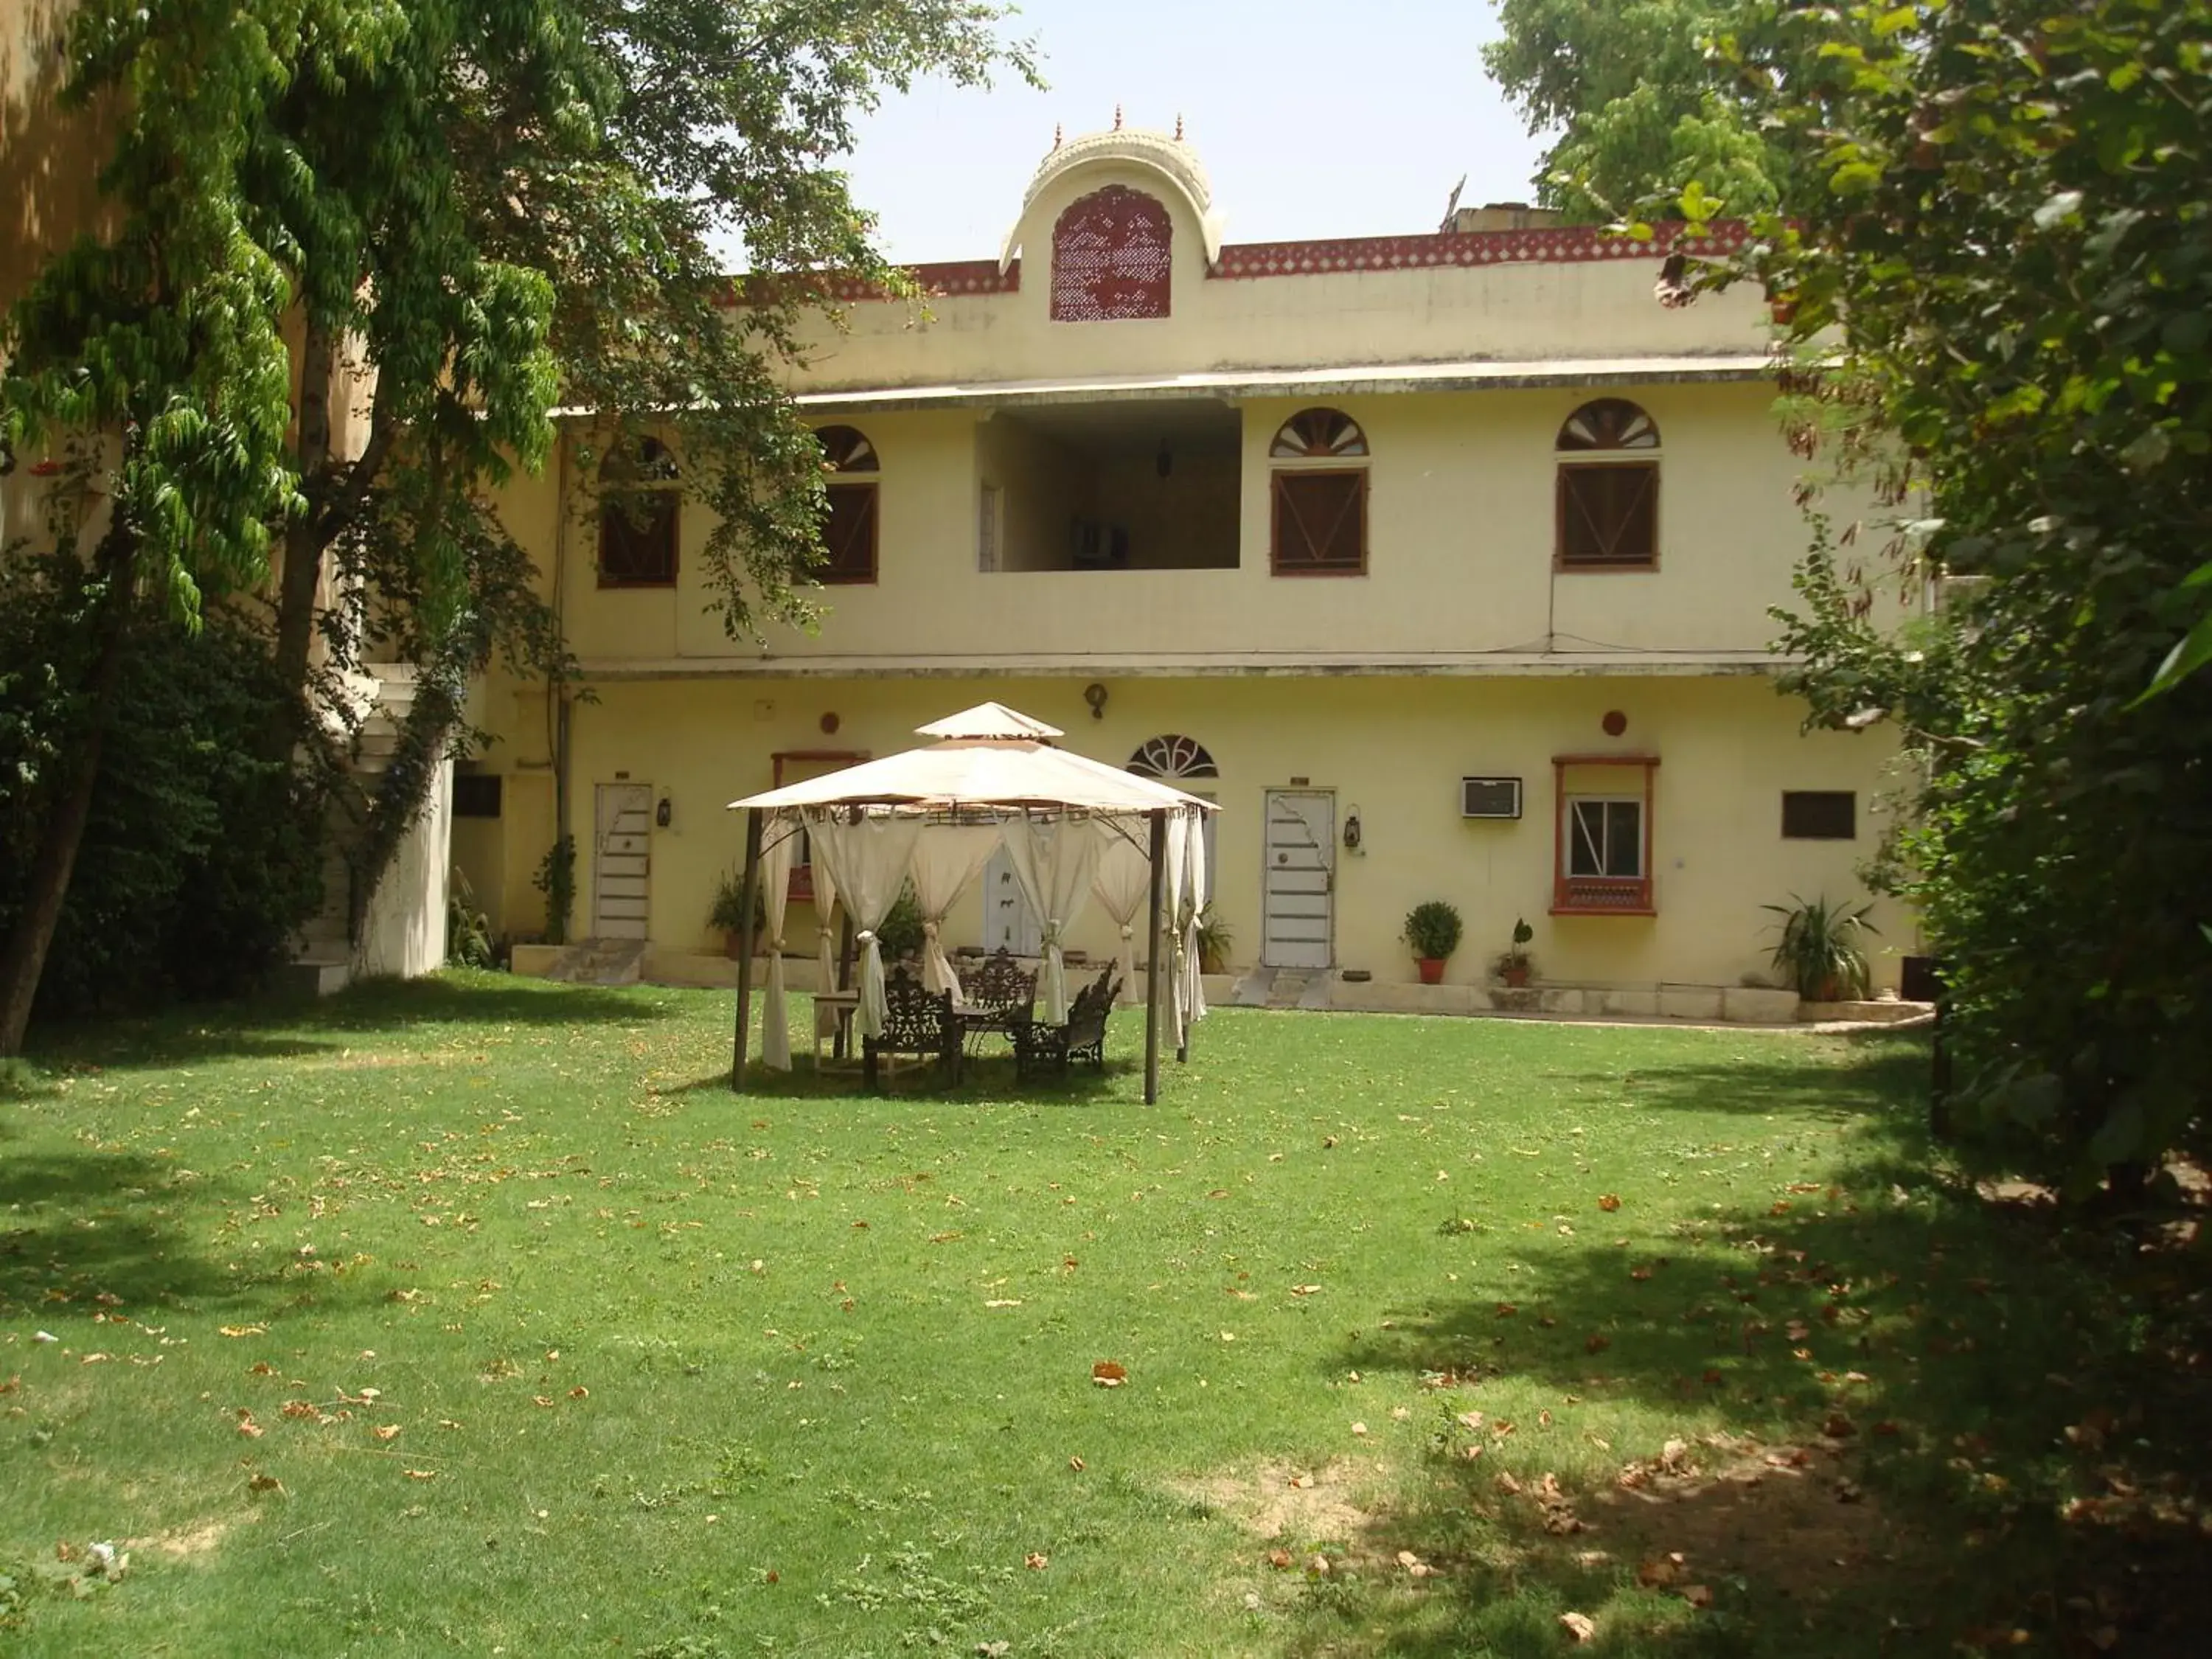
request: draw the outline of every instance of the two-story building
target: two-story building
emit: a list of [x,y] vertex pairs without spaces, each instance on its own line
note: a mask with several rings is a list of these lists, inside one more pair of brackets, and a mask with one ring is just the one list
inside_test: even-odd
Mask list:
[[[1856,895],[1893,748],[1882,736],[1800,732],[1801,707],[1776,695],[1771,640],[1808,533],[1796,497],[1802,471],[1778,428],[1768,318],[1753,294],[1662,307],[1653,246],[1494,211],[1441,234],[1281,244],[1227,244],[1198,158],[1179,138],[1118,130],[1058,145],[1038,168],[998,258],[921,269],[926,307],[852,290],[847,329],[824,331],[794,389],[831,462],[823,626],[748,649],[726,639],[696,558],[708,527],[675,484],[664,515],[580,517],[568,465],[514,487],[509,526],[538,553],[596,700],[557,708],[544,687],[494,683],[482,717],[501,738],[457,785],[455,856],[510,931],[538,925],[532,873],[564,824],[577,837],[579,933],[649,939],[648,972],[696,973],[712,893],[738,852],[732,798],[904,746],[923,720],[988,697],[1064,726],[1070,746],[1218,799],[1208,868],[1235,965],[1413,978],[1402,920],[1420,900],[1450,900],[1468,923],[1449,978],[1478,983],[1525,917],[1541,982],[1615,992],[1589,1006],[1656,1008],[1662,987],[1734,988],[1765,967],[1772,902]],[[955,917],[956,943],[1030,945],[1036,926],[997,869]],[[1885,942],[1905,947],[1910,921],[1885,908]],[[1668,1010],[1698,1012],[1714,998],[1678,991]]]

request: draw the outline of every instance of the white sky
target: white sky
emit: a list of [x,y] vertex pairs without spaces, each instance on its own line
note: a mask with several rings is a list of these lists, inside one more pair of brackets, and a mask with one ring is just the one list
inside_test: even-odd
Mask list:
[[1178,112],[1210,179],[1230,242],[1425,233],[1437,228],[1452,185],[1465,173],[1464,204],[1529,198],[1540,143],[1526,133],[1481,67],[1477,48],[1497,32],[1491,7],[1481,0],[1025,0],[1009,32],[1036,40],[1047,92],[1003,81],[988,92],[924,84],[863,120],[849,169],[857,201],[879,216],[881,244],[891,258],[910,262],[995,258],[1059,122],[1068,137],[1111,126],[1117,101],[1127,125],[1172,131]]

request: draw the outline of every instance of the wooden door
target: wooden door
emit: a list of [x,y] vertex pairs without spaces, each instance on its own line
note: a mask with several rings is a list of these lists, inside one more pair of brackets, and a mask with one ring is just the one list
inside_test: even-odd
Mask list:
[[1323,969],[1333,962],[1334,797],[1330,791],[1267,791],[1264,846],[1262,964],[1276,968]]
[[650,832],[653,805],[651,786],[625,783],[597,786],[592,934],[593,938],[642,939],[647,937]]

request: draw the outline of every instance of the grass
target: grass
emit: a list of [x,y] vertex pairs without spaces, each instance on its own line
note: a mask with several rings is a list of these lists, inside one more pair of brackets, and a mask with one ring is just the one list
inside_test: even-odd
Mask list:
[[[1218,1012],[1148,1109],[1135,1073],[1024,1091],[993,1061],[950,1094],[909,1073],[884,1097],[806,1071],[730,1094],[726,995],[585,990],[459,974],[331,1000],[63,1033],[0,1102],[0,1644],[23,1654],[996,1655],[1540,1655],[1564,1650],[1573,1612],[1610,1655],[1947,1653],[1980,1647],[2152,1652],[2203,1609],[2192,1494],[2172,1485],[2199,1409],[2171,1264],[2119,1259],[1973,1201],[1939,1179],[1916,1137],[1927,1055],[1913,1040]],[[129,1548],[131,1571],[112,1584],[85,1566],[94,1540]],[[2170,1479],[2141,1503],[2112,1483],[2148,1463]],[[1109,1053],[1134,1056],[1139,1027],[1122,1015]]]

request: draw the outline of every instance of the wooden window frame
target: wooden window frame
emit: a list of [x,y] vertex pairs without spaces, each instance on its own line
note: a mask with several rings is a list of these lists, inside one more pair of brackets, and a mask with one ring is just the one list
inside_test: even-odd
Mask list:
[[[1559,460],[1556,468],[1555,498],[1555,540],[1553,562],[1555,572],[1581,574],[1615,572],[1652,573],[1660,568],[1661,519],[1660,515],[1661,469],[1658,456],[1650,452],[1637,452],[1635,459],[1611,460]],[[1650,505],[1651,543],[1648,556],[1638,558],[1572,558],[1567,553],[1567,532],[1571,475],[1633,469],[1648,474]]]
[[[1659,757],[1643,755],[1565,755],[1554,757],[1554,884],[1550,914],[1559,915],[1655,917],[1655,781]],[[1571,877],[1568,873],[1567,825],[1575,800],[1640,800],[1641,811],[1641,873],[1634,878]],[[1569,793],[1565,784],[1569,769],[1596,767],[1637,768],[1643,773],[1640,795],[1626,792]]]
[[[602,463],[595,562],[596,585],[602,589],[669,589],[678,586],[682,541],[682,499],[680,477],[675,474],[673,457],[656,439],[640,440],[639,459],[644,466],[665,468],[660,475],[609,487],[606,481],[607,462]],[[607,553],[611,532],[640,537],[654,535],[665,544],[665,574],[638,575],[610,572]],[[649,500],[652,504],[651,525],[640,524],[625,513],[625,502],[640,505]],[[623,520],[620,531],[614,528],[617,519]]]
[[[1828,842],[1856,842],[1858,838],[1857,792],[1850,790],[1784,790],[1781,796],[1781,835],[1784,839]],[[1850,830],[1843,833],[1791,827],[1790,802],[1797,798],[1839,798],[1848,803]]]
[[[1369,574],[1369,539],[1370,469],[1366,467],[1279,465],[1270,468],[1269,488],[1271,507],[1269,548],[1271,575],[1291,578],[1362,578]],[[1358,479],[1358,560],[1356,565],[1346,563],[1323,564],[1307,562],[1285,565],[1280,556],[1285,481],[1291,478],[1318,477],[1350,477]]]
[[[808,574],[821,586],[871,586],[878,582],[881,508],[879,483],[876,479],[834,477],[825,482],[825,491],[833,499],[839,495],[865,496],[866,502],[866,562],[865,570],[844,568],[828,562],[811,568]],[[830,520],[826,514],[823,521],[825,529]]]

